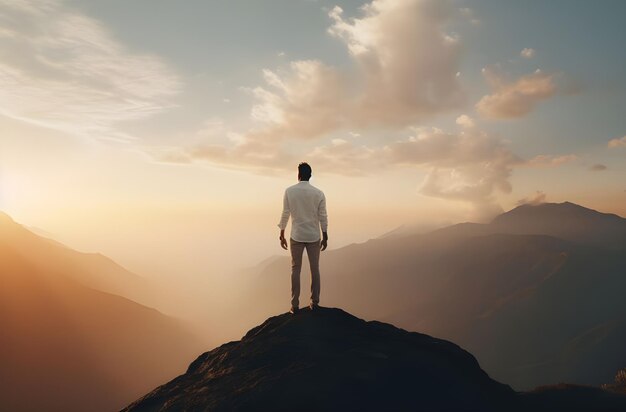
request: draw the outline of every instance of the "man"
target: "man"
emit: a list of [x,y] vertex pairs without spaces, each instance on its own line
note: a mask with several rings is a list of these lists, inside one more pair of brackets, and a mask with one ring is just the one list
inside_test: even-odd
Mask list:
[[[291,214],[292,222],[290,240],[292,262],[291,283],[291,307],[290,311],[293,315],[299,310],[300,276],[303,252],[306,247],[311,273],[311,300],[310,307],[312,311],[319,307],[320,283],[319,261],[320,251],[326,250],[328,241],[327,228],[327,220],[326,201],[324,193],[309,183],[312,173],[312,168],[304,161],[298,165],[298,183],[287,188],[284,194],[282,215],[278,226],[280,230],[280,244],[283,249],[288,249],[284,233],[288,220]],[[322,233],[322,238],[320,242],[320,226]]]

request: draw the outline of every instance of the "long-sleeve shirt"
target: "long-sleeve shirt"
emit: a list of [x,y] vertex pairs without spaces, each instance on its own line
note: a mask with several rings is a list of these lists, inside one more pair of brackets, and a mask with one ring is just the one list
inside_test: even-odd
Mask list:
[[292,216],[291,239],[302,242],[314,242],[320,240],[320,227],[323,232],[326,232],[328,223],[326,207],[326,200],[323,192],[306,181],[300,181],[300,182],[287,188],[284,193],[282,214],[278,226],[281,230],[285,229],[290,216]]

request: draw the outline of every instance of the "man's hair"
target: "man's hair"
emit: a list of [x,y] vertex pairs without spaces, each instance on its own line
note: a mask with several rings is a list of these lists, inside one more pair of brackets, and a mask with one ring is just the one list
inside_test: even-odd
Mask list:
[[299,175],[301,180],[309,180],[312,174],[312,170],[310,165],[305,162],[303,162],[298,165],[298,169]]

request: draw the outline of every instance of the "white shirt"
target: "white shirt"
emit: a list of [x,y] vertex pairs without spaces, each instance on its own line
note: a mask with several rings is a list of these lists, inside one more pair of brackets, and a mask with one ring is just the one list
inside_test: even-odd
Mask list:
[[314,242],[320,240],[320,225],[323,232],[327,232],[327,221],[326,200],[323,192],[306,181],[300,181],[300,182],[287,188],[284,193],[283,206],[283,210],[278,227],[283,231],[286,227],[290,214],[292,218],[291,235],[291,239],[301,242]]

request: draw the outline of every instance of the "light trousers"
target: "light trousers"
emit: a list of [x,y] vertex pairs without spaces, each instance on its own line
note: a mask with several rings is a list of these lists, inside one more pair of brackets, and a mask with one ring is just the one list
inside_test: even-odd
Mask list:
[[316,305],[319,304],[320,288],[320,281],[319,260],[321,248],[321,240],[313,242],[302,242],[296,241],[290,238],[290,245],[292,261],[291,284],[292,297],[291,302],[291,307],[299,307],[300,285],[300,276],[302,264],[303,251],[306,247],[311,273],[311,303]]

